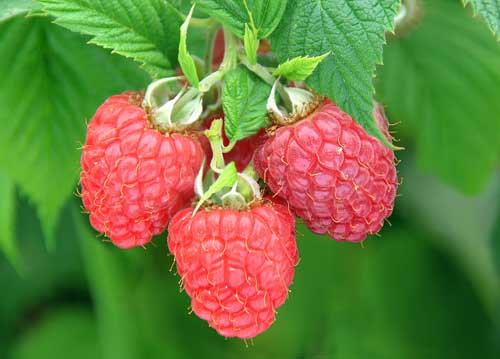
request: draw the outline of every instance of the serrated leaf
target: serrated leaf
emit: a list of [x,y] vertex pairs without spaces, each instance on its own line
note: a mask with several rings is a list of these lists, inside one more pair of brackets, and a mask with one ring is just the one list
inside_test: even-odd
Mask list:
[[296,57],[285,62],[279,65],[273,73],[274,76],[282,76],[292,81],[302,81],[311,75],[318,65],[322,61],[330,54],[328,53],[318,56],[312,57],[306,56],[302,56]]
[[464,5],[471,4],[475,15],[479,15],[485,20],[493,34],[497,36],[497,40],[500,40],[500,0],[463,0]]
[[244,67],[238,67],[227,74],[224,81],[223,96],[223,106],[225,117],[224,125],[226,134],[231,142],[237,141],[256,133],[267,124],[267,112],[266,103],[271,91],[271,86],[263,81]]
[[272,48],[282,62],[297,56],[318,56],[331,51],[331,55],[321,62],[314,73],[308,78],[307,83],[321,94],[327,96],[355,119],[371,134],[389,146],[391,146],[378,128],[372,114],[373,106],[373,90],[372,81],[376,65],[382,62],[382,48],[385,41],[384,32],[393,29],[394,17],[399,6],[399,0],[342,0],[323,2],[311,1],[289,0],[282,21],[272,36]]
[[[242,39],[245,31],[245,24],[252,22],[245,6],[244,0],[198,0],[197,5],[208,14],[229,28],[237,35]],[[278,25],[284,13],[287,2],[287,0],[246,0],[246,4],[248,5],[248,9],[252,14],[255,26],[258,30],[258,38],[266,38],[273,32]]]
[[0,165],[18,185],[20,189],[36,205],[46,236],[51,237],[62,206],[75,190],[79,171],[79,147],[84,139],[85,119],[89,119],[97,107],[109,95],[129,89],[142,88],[147,80],[146,75],[130,62],[116,56],[111,56],[99,48],[86,46],[82,38],[63,29],[52,25],[47,19],[32,18],[28,19],[14,19],[0,25],[0,53],[9,55],[0,57],[0,72],[2,76],[0,83],[0,121],[3,125],[0,134]]
[[180,36],[179,49],[178,60],[181,67],[182,71],[189,82],[193,86],[197,88],[199,84],[199,80],[195,63],[193,57],[189,53],[187,49],[187,35],[189,23],[193,13],[194,5],[193,5],[186,19],[182,25],[180,31]]
[[165,77],[173,73],[172,69],[177,62],[177,54],[179,39],[179,30],[182,20],[176,9],[166,1],[159,0],[39,0],[43,5],[44,10],[56,18],[54,22],[69,29],[92,37],[90,43],[101,46],[121,55],[131,58],[140,63],[145,70],[154,78]]
[[15,186],[13,182],[3,170],[0,170],[0,200],[1,198],[0,207],[0,250],[9,260],[14,267],[18,268],[19,264],[19,257],[15,240],[15,204],[16,200],[15,191]]
[[479,192],[485,187],[500,160],[500,87],[500,47],[484,26],[467,15],[459,3],[441,0],[424,2],[424,11],[426,15],[419,27],[411,34],[387,46],[384,58],[385,66],[381,68],[378,90],[382,101],[386,105],[393,120],[402,121],[403,125],[416,139],[419,168],[440,177],[444,181],[467,193]]
[[0,0],[0,22],[4,21],[16,16],[27,13],[32,10],[39,8],[39,4],[38,4],[33,0]]

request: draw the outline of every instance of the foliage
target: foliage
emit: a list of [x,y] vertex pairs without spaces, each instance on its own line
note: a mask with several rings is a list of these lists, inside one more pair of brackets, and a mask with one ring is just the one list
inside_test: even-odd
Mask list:
[[273,50],[282,61],[298,56],[319,56],[331,51],[331,55],[321,62],[315,72],[308,80],[308,84],[320,93],[330,98],[351,115],[371,134],[377,137],[384,142],[388,142],[378,128],[372,115],[373,107],[373,88],[372,81],[376,64],[382,63],[382,47],[385,41],[384,33],[393,29],[393,20],[399,5],[399,0],[380,0],[360,1],[346,0],[321,3],[311,1],[289,0],[283,20],[272,37]]
[[401,121],[404,127],[415,139],[419,165],[425,170],[437,175],[448,183],[467,193],[476,193],[485,188],[500,160],[500,103],[498,99],[500,95],[500,65],[500,47],[481,24],[469,17],[457,3],[442,0],[427,2],[426,15],[417,29],[406,37],[394,41],[387,47],[384,57],[385,66],[381,68],[378,86],[381,101],[386,105],[393,120]]
[[[494,272],[500,255],[498,165],[500,161],[500,66],[500,46],[485,26],[453,0],[422,1],[421,18],[404,31],[391,34],[399,4],[398,0],[348,0],[319,2],[300,0],[197,0],[192,20],[180,46],[182,58],[207,57],[205,39],[216,32],[218,24],[203,17],[210,16],[246,42],[248,58],[269,37],[276,57],[267,54],[269,72],[293,80],[305,80],[313,89],[332,98],[371,133],[381,138],[372,118],[374,81],[377,100],[384,104],[392,122],[403,122],[397,129],[405,150],[399,170],[404,180],[391,223],[380,238],[370,238],[362,248],[311,235],[303,226],[298,226],[301,259],[289,299],[272,328],[246,347],[241,341],[224,340],[189,313],[187,297],[176,295],[180,288],[162,235],[153,246],[122,252],[96,237],[78,208],[79,147],[83,143],[85,124],[106,97],[130,89],[144,89],[151,79],[171,75],[178,66],[180,28],[192,4],[190,0],[3,0],[0,4],[0,120],[3,126],[0,136],[0,281],[3,290],[0,305],[0,357],[15,359],[54,357],[143,358],[241,357],[324,358],[443,358],[498,357],[500,349],[494,345],[497,333],[500,271]],[[272,86],[248,66],[239,66],[224,73],[223,102],[226,135],[233,142],[246,138],[268,124],[266,101]],[[499,38],[498,1],[465,0]],[[42,8],[45,16],[24,17],[29,11],[39,15]],[[234,178],[234,168],[228,169],[228,177]]]
[[497,0],[463,0],[464,5],[471,4],[475,14],[480,15],[487,23],[490,29],[497,37],[500,41],[500,2]]
[[228,137],[232,141],[237,141],[253,134],[266,125],[267,121],[267,115],[266,102],[272,88],[245,68],[239,67],[227,75],[223,91],[223,107],[226,120],[225,123],[225,131]]

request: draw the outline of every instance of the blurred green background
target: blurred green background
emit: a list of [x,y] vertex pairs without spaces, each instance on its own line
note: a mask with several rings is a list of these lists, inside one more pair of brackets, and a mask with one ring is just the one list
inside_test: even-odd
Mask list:
[[384,105],[404,151],[398,152],[401,187],[395,211],[379,237],[370,238],[361,245],[338,243],[312,234],[299,224],[297,239],[301,258],[288,302],[278,311],[277,321],[268,331],[249,342],[222,338],[190,312],[187,294],[179,292],[179,283],[163,235],[146,248],[122,251],[105,242],[89,227],[87,216],[82,214],[76,192],[79,169],[77,146],[84,140],[85,122],[109,95],[129,89],[143,89],[149,81],[146,75],[132,63],[97,47],[85,45],[86,39],[50,23],[50,18],[25,16],[25,1],[17,1],[18,10],[6,12],[3,7],[10,0],[0,0],[0,252],[0,358],[17,359],[48,358],[289,358],[500,358],[500,45],[484,24],[455,0],[427,0],[411,26],[390,37],[384,51],[384,66],[377,69],[376,96]]

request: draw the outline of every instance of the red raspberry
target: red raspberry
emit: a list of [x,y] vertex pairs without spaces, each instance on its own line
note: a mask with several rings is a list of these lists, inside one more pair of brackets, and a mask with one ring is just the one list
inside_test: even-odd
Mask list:
[[240,211],[220,208],[198,211],[193,217],[193,209],[186,209],[176,214],[169,225],[168,245],[175,258],[177,269],[187,293],[191,298],[192,309],[201,318],[205,320],[221,335],[228,337],[251,338],[266,330],[274,322],[276,309],[284,303],[288,295],[288,289],[292,282],[294,274],[294,267],[298,261],[298,255],[295,239],[295,231],[294,218],[285,207],[266,203],[244,211]]
[[[287,201],[295,214],[303,219],[312,232],[320,234],[328,234],[335,240],[362,241],[369,234],[376,234],[383,225],[384,220],[392,213],[397,187],[397,178],[393,151],[368,134],[358,123],[327,99],[317,111],[290,126],[280,127],[257,151],[254,157],[255,169],[274,193]],[[381,106],[377,105],[375,115],[379,126],[389,139],[388,124]]]
[[83,204],[90,214],[90,222],[95,229],[110,237],[114,244],[122,248],[127,248],[147,244],[153,236],[163,232],[170,218],[179,210],[185,207],[194,194],[194,181],[200,167],[204,154],[199,142],[196,138],[176,133],[165,135],[152,128],[148,121],[146,112],[138,105],[141,96],[137,93],[129,92],[110,97],[98,110],[88,126],[86,139],[81,159],[82,172],[81,179]]
[[[225,162],[228,163],[234,161],[238,171],[241,172],[245,169],[252,160],[253,155],[255,151],[265,140],[265,130],[263,129],[255,134],[238,141],[232,150],[224,155]],[[202,127],[209,129],[211,124],[215,119],[220,119],[224,120],[224,114],[222,113],[213,116],[207,119]],[[224,131],[224,127],[222,127],[224,133],[222,133],[224,145],[227,146],[230,142]],[[207,158],[211,158],[211,149],[207,154]],[[204,147],[209,147],[210,145]]]

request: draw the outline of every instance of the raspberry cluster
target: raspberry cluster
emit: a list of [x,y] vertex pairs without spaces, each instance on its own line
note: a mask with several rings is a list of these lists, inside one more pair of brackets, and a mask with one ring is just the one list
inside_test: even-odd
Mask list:
[[[193,311],[220,334],[227,337],[251,338],[268,329],[275,319],[277,308],[286,301],[298,259],[295,231],[295,217],[301,218],[314,233],[327,234],[335,240],[360,241],[380,230],[384,221],[392,212],[397,186],[397,179],[393,151],[371,136],[349,116],[327,99],[310,114],[291,124],[271,127],[239,142],[226,154],[219,153],[221,161],[234,162],[240,173],[253,164],[270,194],[263,199],[256,195],[244,208],[227,207],[224,203],[211,202],[195,208],[195,188],[203,187],[203,178],[212,157],[217,155],[202,129],[210,128],[211,118],[180,129],[157,126],[149,108],[143,105],[141,93],[127,92],[109,98],[97,111],[89,124],[81,159],[81,193],[84,206],[89,213],[92,227],[109,237],[116,246],[126,248],[145,245],[168,227],[168,246],[175,259],[183,287],[190,298]],[[379,127],[389,140],[388,123],[380,106],[376,106],[375,115]],[[214,117],[223,119],[223,113]]]

